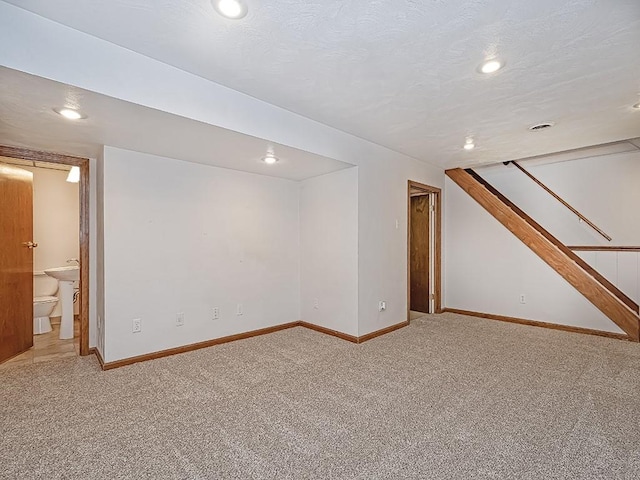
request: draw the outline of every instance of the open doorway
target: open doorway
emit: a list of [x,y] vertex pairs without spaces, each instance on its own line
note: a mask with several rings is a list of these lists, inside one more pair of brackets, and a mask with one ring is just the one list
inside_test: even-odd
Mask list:
[[[72,347],[76,336],[78,354],[89,355],[89,163],[87,159],[0,145],[0,156],[6,172],[3,184],[7,187],[4,195],[2,216],[8,228],[3,231],[7,247],[0,266],[0,289],[6,289],[2,296],[13,301],[4,303],[0,313],[0,339],[4,360],[12,357],[16,360],[34,350],[33,334],[51,335],[48,321],[41,325],[42,320],[52,320],[48,317],[35,316],[37,303],[34,292],[38,270],[34,270],[34,251],[39,240],[33,238],[33,170],[45,169],[52,174],[57,171],[65,177],[71,167],[78,167],[79,177],[76,192],[78,200],[76,213],[79,217],[76,223],[78,237],[75,251],[80,253],[68,259],[78,266],[72,277],[59,279],[59,284],[69,284],[69,294],[62,300],[60,289],[55,296],[46,297],[55,305],[54,300],[67,303],[67,312],[71,312],[71,324],[66,323],[70,330],[64,326],[65,308],[63,303],[61,311],[63,322],[56,330],[60,338],[70,339]],[[77,285],[77,325],[74,324],[73,285]],[[21,203],[16,204],[16,192],[20,192]],[[68,276],[72,272],[62,272]],[[18,178],[22,182],[14,182]]]
[[412,181],[408,181],[408,230],[407,234],[408,244],[408,283],[407,320],[411,320],[428,313],[441,313],[441,189]]

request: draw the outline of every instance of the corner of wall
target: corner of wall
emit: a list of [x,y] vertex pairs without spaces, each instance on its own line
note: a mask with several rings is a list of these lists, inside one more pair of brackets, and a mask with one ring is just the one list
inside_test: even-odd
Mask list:
[[93,232],[92,238],[95,242],[94,269],[92,269],[95,273],[95,300],[96,310],[95,347],[100,353],[102,359],[106,358],[105,345],[105,301],[104,278],[104,166],[104,149],[95,161],[92,176],[95,180],[95,188],[92,189],[95,200],[95,214],[91,216],[95,223],[92,220]]
[[300,289],[301,319],[305,322],[353,336],[357,336],[358,322],[358,167],[352,167],[302,181],[300,185],[300,230],[301,264]]

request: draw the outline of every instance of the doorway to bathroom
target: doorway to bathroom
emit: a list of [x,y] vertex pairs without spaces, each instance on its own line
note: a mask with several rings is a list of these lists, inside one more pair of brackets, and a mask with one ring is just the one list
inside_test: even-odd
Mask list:
[[[2,204],[4,254],[0,256],[0,295],[3,304],[0,310],[0,363],[9,360],[2,365],[14,363],[31,363],[72,355],[89,355],[89,159],[0,145],[0,164],[4,165],[0,197]],[[77,173],[77,183],[67,183],[67,178]],[[22,186],[15,183],[19,176]],[[47,238],[36,238],[33,233],[37,234]],[[32,214],[32,225],[27,225]]]
[[412,181],[408,181],[408,229],[407,233],[408,251],[408,265],[407,320],[411,321],[427,313],[440,313],[441,307],[441,189]]

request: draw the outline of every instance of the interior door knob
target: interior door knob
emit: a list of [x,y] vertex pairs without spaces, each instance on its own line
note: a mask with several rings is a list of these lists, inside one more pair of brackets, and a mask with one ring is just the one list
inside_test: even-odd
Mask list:
[[23,242],[23,245],[30,249],[32,249],[38,247],[38,243],[32,242],[33,241],[29,241],[27,242]]

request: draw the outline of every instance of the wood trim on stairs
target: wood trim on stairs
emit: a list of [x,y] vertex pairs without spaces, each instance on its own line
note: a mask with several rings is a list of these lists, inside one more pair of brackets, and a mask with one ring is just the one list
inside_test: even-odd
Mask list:
[[619,252],[640,252],[640,246],[568,246],[567,248],[573,251],[596,251]]
[[506,322],[538,327],[575,333],[585,334],[622,340],[633,341],[628,335],[579,327],[551,323],[547,322],[537,321],[519,318],[479,312],[450,308],[444,308],[442,312],[447,312],[456,314]]
[[592,276],[589,271],[582,266],[567,254],[568,248],[562,249],[546,235],[544,229],[539,230],[532,225],[515,209],[487,188],[487,182],[481,182],[473,175],[466,171],[459,168],[445,171],[447,175],[493,216],[576,289],[624,331],[628,334],[633,341],[638,341],[640,333],[640,317],[624,303],[610,290]]
[[640,313],[640,309],[639,305],[580,257],[527,214],[518,207],[499,191],[479,175],[470,168],[465,171],[485,187],[487,190],[498,198],[560,250],[583,269],[627,306],[637,314]]
[[299,326],[325,334],[337,337],[353,343],[359,344],[385,334],[409,325],[408,320],[370,333],[360,337],[354,336],[313,324],[302,321],[297,321],[219,338],[173,348],[150,353],[105,363],[98,349],[93,348],[91,353],[95,354],[100,364],[102,370],[108,370],[146,361],[200,349],[212,346],[271,333]]
[[506,163],[511,163],[535,183],[548,193],[578,217],[579,219],[587,224],[608,241],[612,241],[612,238],[567,202],[561,197],[553,191],[516,161],[504,162]]

